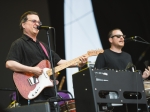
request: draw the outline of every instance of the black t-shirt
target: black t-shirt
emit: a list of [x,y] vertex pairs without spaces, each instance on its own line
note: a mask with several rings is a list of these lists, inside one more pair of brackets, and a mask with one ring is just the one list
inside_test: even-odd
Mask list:
[[106,49],[104,52],[104,53],[99,54],[96,60],[95,64],[95,68],[100,69],[105,68],[119,70],[124,70],[130,62],[131,64],[132,62],[131,56],[127,53],[122,51],[121,53],[117,53],[110,50],[111,49]]
[[[6,61],[11,60],[17,61],[18,62],[24,65],[31,66],[35,66],[43,60],[47,59],[48,61],[48,58],[41,46],[38,40],[36,42],[31,39],[31,38],[26,35],[23,34],[22,37],[13,42],[10,48],[9,52],[7,56]],[[45,100],[50,97],[55,95],[54,92],[54,88],[50,87],[50,88],[48,87],[46,88],[41,92],[39,96],[34,99],[37,100]],[[54,64],[52,65],[57,65],[57,63],[62,59],[53,51],[52,50],[52,55]],[[19,103],[23,104],[21,105],[26,105],[27,103],[27,101],[23,98],[20,96]],[[48,54],[49,52],[48,47],[45,43],[41,42],[43,44],[47,51]]]

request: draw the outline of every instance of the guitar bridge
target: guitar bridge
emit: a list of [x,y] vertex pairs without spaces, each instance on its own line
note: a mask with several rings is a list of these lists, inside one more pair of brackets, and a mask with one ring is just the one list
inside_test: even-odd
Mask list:
[[32,78],[31,76],[28,80],[28,81],[31,86],[35,84],[39,83],[38,78],[37,79],[34,75]]

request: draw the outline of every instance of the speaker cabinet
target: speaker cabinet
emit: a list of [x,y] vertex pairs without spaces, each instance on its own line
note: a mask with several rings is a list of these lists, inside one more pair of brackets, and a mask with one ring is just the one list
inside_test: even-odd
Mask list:
[[[142,74],[139,72],[122,71],[108,70],[97,70],[89,67],[82,70],[74,74],[73,75],[73,83],[75,98],[75,103],[77,112],[101,112],[111,109],[109,110],[120,108],[124,108],[121,110],[126,110],[124,111],[126,112],[134,112],[138,110],[148,111],[148,110],[145,92],[143,83]],[[129,110],[134,107],[134,110]],[[125,112],[123,111],[121,111],[121,112]]]
[[23,106],[13,108],[7,109],[4,111],[9,112],[50,112],[50,106],[48,102],[44,102],[46,103],[40,103],[34,104]]

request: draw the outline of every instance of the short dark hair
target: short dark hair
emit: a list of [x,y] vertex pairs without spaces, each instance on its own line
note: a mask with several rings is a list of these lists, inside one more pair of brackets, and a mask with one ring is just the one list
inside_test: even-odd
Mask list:
[[24,13],[20,18],[20,24],[19,25],[21,30],[23,30],[22,23],[26,22],[28,20],[27,16],[30,15],[34,14],[32,15],[38,15],[38,16],[40,15],[36,12],[32,11],[28,11]]
[[109,38],[113,37],[112,36],[112,32],[115,30],[120,30],[121,32],[121,29],[117,28],[114,29],[110,31],[109,30],[108,37]]

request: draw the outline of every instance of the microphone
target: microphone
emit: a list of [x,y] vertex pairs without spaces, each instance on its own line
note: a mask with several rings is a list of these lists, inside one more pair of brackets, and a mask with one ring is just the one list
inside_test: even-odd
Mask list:
[[132,41],[136,41],[135,38],[136,40],[138,36],[132,36],[134,37],[127,38],[126,37],[124,41],[127,42]]
[[44,26],[40,25],[42,26],[37,26],[38,31],[39,30],[44,29],[44,30],[48,30],[54,27]]

